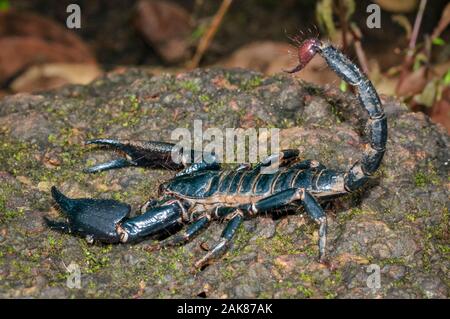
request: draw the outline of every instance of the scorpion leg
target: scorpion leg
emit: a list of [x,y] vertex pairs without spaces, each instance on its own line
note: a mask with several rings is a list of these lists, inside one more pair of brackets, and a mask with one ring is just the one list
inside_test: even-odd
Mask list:
[[309,169],[314,168],[318,170],[323,169],[325,169],[325,166],[319,162],[314,160],[303,160],[305,161],[298,162],[289,167],[293,169]]
[[184,244],[188,242],[194,238],[199,232],[207,227],[210,221],[210,216],[203,216],[188,226],[186,230],[181,234],[176,234],[154,245],[149,246],[147,249],[151,251],[173,246]]
[[252,214],[255,214],[260,212],[264,212],[275,209],[283,207],[297,200],[301,200],[305,189],[291,188],[286,190],[282,191],[260,200],[253,204],[244,204],[242,208],[248,211]]
[[239,227],[243,221],[243,212],[240,210],[236,210],[234,216],[230,219],[222,233],[221,238],[217,244],[202,258],[195,263],[195,267],[200,268],[210,263],[210,261],[219,257],[228,249],[228,245],[231,240]]
[[299,150],[295,149],[282,150],[282,151],[278,153],[272,154],[260,162],[255,166],[255,169],[259,168],[263,174],[272,174],[281,166],[285,166],[289,163],[296,159],[299,155]]
[[283,150],[278,153],[272,154],[260,162],[258,165],[267,166],[271,165],[274,163],[278,163],[282,165],[291,160],[298,158],[300,152],[296,149],[286,149],[288,150]]
[[293,202],[298,201],[302,204],[306,212],[313,220],[319,224],[319,261],[323,263],[326,249],[327,223],[326,215],[314,197],[302,188],[291,188],[270,196],[259,201],[252,205],[247,204],[242,208],[248,211],[252,214],[269,211],[275,209],[283,207]]
[[178,173],[175,175],[178,176],[188,175],[190,174],[197,171],[206,170],[218,170],[222,169],[215,155],[210,153],[198,153],[194,155],[197,156],[202,155],[202,157],[199,162],[196,157],[194,160],[195,162]]
[[319,262],[325,262],[326,245],[327,233],[327,218],[325,213],[322,208],[313,196],[307,192],[304,192],[303,198],[302,198],[301,202],[304,207],[306,212],[313,220],[319,224],[319,244],[318,242],[319,250]]

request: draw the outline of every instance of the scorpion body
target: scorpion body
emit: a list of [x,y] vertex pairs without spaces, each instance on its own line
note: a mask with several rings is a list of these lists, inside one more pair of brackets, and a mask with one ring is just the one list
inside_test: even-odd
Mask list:
[[[228,220],[220,240],[195,266],[201,267],[223,254],[236,231],[245,219],[254,217],[260,214],[302,206],[307,214],[319,225],[319,261],[325,261],[327,225],[327,218],[319,203],[361,188],[378,168],[384,155],[387,136],[387,121],[378,96],[371,82],[349,59],[333,46],[315,39],[307,39],[299,48],[299,65],[287,73],[299,72],[318,52],[340,77],[355,88],[361,105],[369,115],[367,126],[370,141],[360,159],[346,171],[331,170],[314,160],[298,160],[299,150],[284,150],[267,158],[254,167],[243,165],[234,170],[222,170],[212,154],[202,154],[209,159],[186,166],[172,158],[175,145],[161,142],[122,141],[111,139],[88,140],[88,144],[109,146],[125,153],[125,157],[91,167],[86,170],[91,173],[129,166],[175,169],[180,171],[175,177],[160,186],[160,200],[149,200],[141,209],[143,214],[130,218],[130,206],[114,200],[94,199],[70,199],[53,187],[52,196],[67,217],[69,222],[59,222],[46,219],[49,228],[85,236],[90,240],[111,243],[137,242],[178,225],[188,225],[185,229],[150,247],[156,249],[181,244],[190,240],[213,220]],[[275,162],[278,168],[274,171],[266,172]]]

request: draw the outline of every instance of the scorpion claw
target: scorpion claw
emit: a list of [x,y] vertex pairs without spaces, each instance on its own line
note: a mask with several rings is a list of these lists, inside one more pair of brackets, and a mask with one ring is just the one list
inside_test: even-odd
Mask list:
[[126,204],[113,200],[93,199],[79,198],[81,199],[72,199],[67,197],[54,187],[52,187],[51,192],[54,199],[68,220],[68,223],[58,222],[45,218],[47,225],[53,229],[64,232],[72,232],[79,235],[88,236],[96,240],[109,243],[114,243],[119,242],[120,237],[116,229],[120,222],[128,216],[130,211],[130,206]]
[[89,167],[85,169],[84,170],[85,173],[95,173],[108,170],[115,169],[132,166],[138,165],[134,162],[124,158],[120,158],[120,159],[113,160],[109,162],[103,163]]
[[63,233],[70,233],[71,231],[69,226],[70,225],[64,222],[60,222],[53,220],[50,219],[46,217],[44,217],[44,220],[48,228],[49,227],[51,229],[62,232]]
[[94,173],[107,170],[133,166],[172,169],[180,169],[185,165],[172,159],[172,152],[176,150],[176,146],[170,143],[156,142],[133,141],[127,140],[105,139],[93,139],[85,142],[86,145],[95,145],[107,147],[116,150],[125,155],[124,157],[90,167],[84,170],[88,173]]
[[92,145],[90,144],[102,145],[115,146],[119,147],[121,144],[118,140],[110,139],[94,139],[90,140],[85,141],[85,145]]
[[108,170],[121,168],[138,165],[133,159],[133,157],[136,157],[131,147],[117,140],[111,139],[93,139],[85,142],[85,145],[95,145],[106,146],[114,148],[126,154],[126,158],[121,158],[89,167],[83,170],[88,173],[95,173]]

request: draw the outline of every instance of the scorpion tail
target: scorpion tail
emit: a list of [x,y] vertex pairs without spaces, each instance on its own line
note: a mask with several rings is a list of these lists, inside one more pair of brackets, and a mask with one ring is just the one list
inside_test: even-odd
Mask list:
[[318,52],[326,61],[330,68],[336,72],[340,77],[352,86],[356,87],[358,98],[362,107],[367,111],[369,118],[366,129],[369,135],[370,144],[367,144],[361,160],[357,161],[349,170],[345,175],[344,182],[347,191],[353,191],[364,185],[372,174],[377,170],[381,163],[385,151],[385,147],[387,140],[387,120],[381,104],[380,99],[373,85],[363,72],[340,51],[328,43],[323,43],[317,39],[309,39],[302,44],[299,49],[300,66],[304,66]]

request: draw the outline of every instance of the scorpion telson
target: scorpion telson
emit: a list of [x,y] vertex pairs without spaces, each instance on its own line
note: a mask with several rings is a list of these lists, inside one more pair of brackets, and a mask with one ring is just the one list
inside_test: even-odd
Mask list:
[[307,214],[319,225],[319,261],[325,261],[327,226],[327,217],[318,202],[327,200],[361,188],[378,168],[384,155],[387,136],[387,121],[379,98],[371,82],[344,54],[330,44],[314,39],[307,39],[299,48],[299,65],[287,73],[299,72],[317,54],[321,55],[330,67],[344,80],[356,88],[360,104],[370,116],[367,125],[370,142],[366,147],[361,159],[345,172],[328,169],[317,161],[299,160],[299,150],[285,150],[274,156],[279,159],[279,169],[269,174],[260,172],[272,161],[265,160],[253,167],[243,165],[233,170],[223,170],[212,154],[202,154],[210,159],[190,166],[177,163],[170,157],[175,145],[161,142],[128,141],[111,139],[88,140],[88,144],[107,146],[125,153],[125,157],[91,167],[86,170],[91,173],[131,166],[179,170],[175,177],[160,186],[160,198],[150,200],[143,207],[141,215],[130,217],[130,206],[115,200],[93,199],[70,199],[53,187],[52,196],[67,218],[68,222],[59,222],[46,219],[47,225],[52,229],[84,236],[92,240],[109,243],[124,243],[137,242],[178,226],[187,225],[185,229],[149,247],[155,249],[182,244],[190,240],[214,220],[227,220],[226,225],[218,243],[194,265],[201,267],[218,257],[225,251],[243,220],[271,212],[302,206]]

